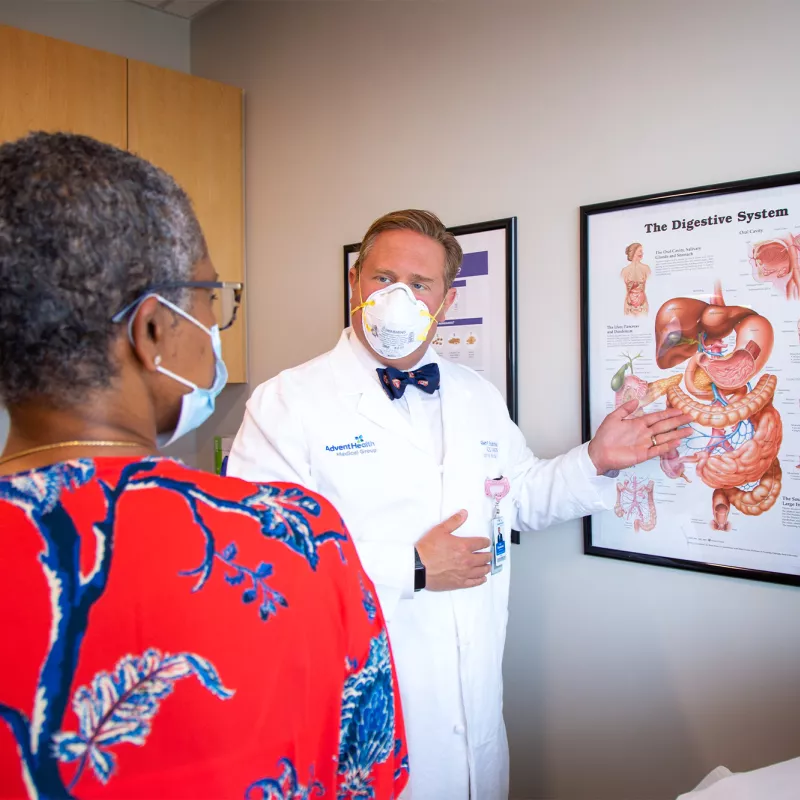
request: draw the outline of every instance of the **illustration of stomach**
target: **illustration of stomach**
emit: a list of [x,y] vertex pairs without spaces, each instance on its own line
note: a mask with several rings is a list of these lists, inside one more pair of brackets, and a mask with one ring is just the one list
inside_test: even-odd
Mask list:
[[781,417],[772,404],[778,381],[775,375],[762,373],[753,387],[754,379],[763,369],[772,351],[775,336],[770,322],[751,308],[724,305],[721,287],[718,283],[710,304],[696,298],[673,298],[660,307],[655,319],[656,361],[660,368],[667,369],[686,362],[684,374],[666,390],[667,406],[678,408],[692,418],[694,434],[661,460],[662,471],[671,478],[686,478],[685,464],[694,464],[696,476],[713,490],[711,527],[716,530],[729,530],[728,514],[731,504],[743,514],[758,515],[769,510],[779,498],[782,476],[778,456],[783,434]]

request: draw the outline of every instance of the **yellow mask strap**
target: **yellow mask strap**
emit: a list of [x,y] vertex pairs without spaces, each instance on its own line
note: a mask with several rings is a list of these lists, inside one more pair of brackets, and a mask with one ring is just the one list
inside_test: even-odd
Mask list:
[[430,319],[424,331],[417,337],[417,341],[425,341],[434,321],[442,309],[447,296],[447,292],[435,314],[431,315],[427,308],[424,310],[420,310],[420,316],[428,316]]
[[[359,274],[358,286],[359,290],[359,297],[360,303],[350,311],[351,317],[359,310],[364,308],[367,306],[375,306],[375,301],[369,299],[364,302],[360,282],[360,272]],[[363,322],[368,331],[372,332],[372,330],[365,318]]]

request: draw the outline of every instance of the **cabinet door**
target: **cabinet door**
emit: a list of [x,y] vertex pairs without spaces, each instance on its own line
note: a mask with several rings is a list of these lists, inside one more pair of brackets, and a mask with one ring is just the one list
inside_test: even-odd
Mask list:
[[[140,62],[128,60],[128,145],[130,149],[168,172],[181,184],[191,198],[206,238],[212,260],[222,280],[243,281],[243,162],[242,139],[242,93],[240,89]],[[223,351],[231,382],[246,382],[246,321],[241,307],[236,323],[222,334]]]
[[0,141],[14,140],[33,130],[62,131],[84,134],[123,148],[127,147],[126,59],[0,24]]

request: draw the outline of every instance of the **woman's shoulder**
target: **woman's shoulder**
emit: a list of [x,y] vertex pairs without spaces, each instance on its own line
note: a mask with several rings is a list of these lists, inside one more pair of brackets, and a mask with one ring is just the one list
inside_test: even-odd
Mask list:
[[[149,478],[148,484],[153,488],[161,488],[166,490],[193,485],[199,490],[212,496],[230,500],[239,500],[251,502],[257,498],[262,502],[270,498],[289,499],[308,507],[315,504],[327,510],[333,509],[330,503],[319,494],[297,484],[282,482],[255,483],[236,477],[220,475],[190,466],[180,460],[164,457],[152,457],[128,463],[123,468],[112,470],[118,473],[118,480],[126,480],[130,477],[136,477],[141,480]],[[103,477],[102,471],[98,468],[97,473],[98,477]]]
[[231,521],[236,520],[238,526],[248,525],[268,540],[283,544],[296,554],[304,556],[312,570],[316,570],[322,558],[330,564],[346,564],[356,551],[340,515],[330,502],[317,493],[297,484],[284,482],[255,483],[235,477],[223,476],[189,467],[180,462],[160,458],[152,472],[153,480],[167,491],[183,491],[187,486],[195,502],[220,512],[231,512]]
[[167,527],[173,540],[191,537],[196,527],[208,532],[221,532],[242,537],[256,548],[269,548],[271,558],[295,560],[295,556],[301,555],[314,573],[323,564],[332,574],[338,571],[338,565],[355,559],[353,544],[336,509],[321,496],[298,485],[289,483],[253,483],[237,478],[221,476],[191,467],[173,458],[149,457],[142,459],[102,458],[63,462],[0,479],[0,512],[4,515],[21,513],[34,522],[44,513],[60,505],[77,526],[115,519],[125,527],[134,523],[140,534],[143,513],[151,520],[142,539],[161,536]]
[[195,483],[199,489],[212,495],[233,500],[238,500],[252,506],[277,505],[287,507],[296,507],[329,526],[337,527],[343,530],[344,524],[341,517],[331,503],[321,495],[316,492],[298,484],[286,482],[270,482],[256,483],[236,477],[220,475],[189,467],[182,463],[173,461],[170,466],[164,468],[166,474],[180,475],[181,479]]

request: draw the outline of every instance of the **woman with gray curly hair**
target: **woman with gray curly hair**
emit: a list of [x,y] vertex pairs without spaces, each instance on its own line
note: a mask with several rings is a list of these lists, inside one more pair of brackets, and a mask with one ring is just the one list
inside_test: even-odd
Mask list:
[[5,657],[0,660],[0,797],[170,797],[205,798],[299,796],[397,796],[407,782],[407,757],[396,682],[383,617],[340,517],[325,500],[293,484],[254,484],[195,471],[156,452],[206,420],[226,379],[218,331],[234,322],[241,286],[219,282],[190,202],[171,177],[138,157],[84,136],[38,133],[0,147],[0,396],[12,423],[0,466],[0,632]]

